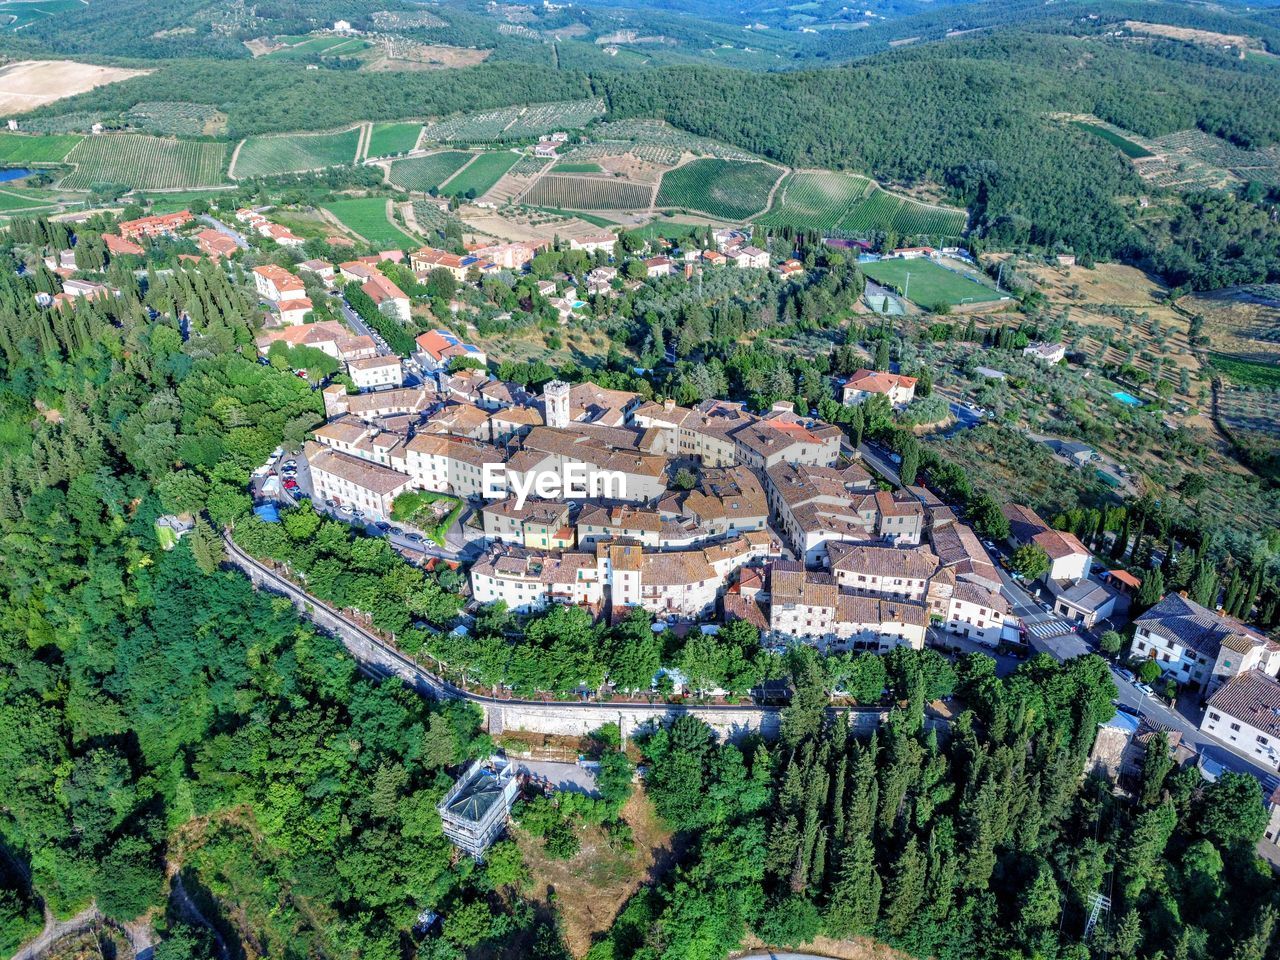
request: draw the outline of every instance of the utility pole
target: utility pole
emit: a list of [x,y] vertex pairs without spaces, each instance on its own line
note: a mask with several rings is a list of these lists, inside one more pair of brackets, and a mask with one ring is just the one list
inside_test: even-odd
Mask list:
[[1109,913],[1111,908],[1111,899],[1097,891],[1090,897],[1091,909],[1083,934],[1083,939],[1088,942],[1103,912]]

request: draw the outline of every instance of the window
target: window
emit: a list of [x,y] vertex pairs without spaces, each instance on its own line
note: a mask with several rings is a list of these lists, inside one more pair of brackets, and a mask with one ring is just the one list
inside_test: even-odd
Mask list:
[[1235,732],[1238,732],[1242,729],[1239,723],[1230,723],[1230,729]]
[[1210,711],[1209,716],[1212,721],[1221,721],[1221,716],[1216,712]]

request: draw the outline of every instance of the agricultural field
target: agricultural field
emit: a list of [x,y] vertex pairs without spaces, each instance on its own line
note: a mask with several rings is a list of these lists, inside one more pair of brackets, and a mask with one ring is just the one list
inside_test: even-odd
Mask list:
[[84,139],[66,155],[66,163],[75,164],[75,169],[63,177],[59,184],[63,189],[88,190],[96,183],[126,184],[136,189],[179,189],[213,185],[224,182],[228,145],[222,142],[181,140],[129,134],[92,136]]
[[389,179],[392,184],[414,192],[426,192],[439,186],[473,158],[473,154],[462,151],[444,151],[444,152],[393,161],[389,166]]
[[180,136],[214,136],[224,132],[226,125],[227,116],[212,105],[178,101],[139,102],[124,114],[124,120],[133,128],[146,133]]
[[551,173],[540,178],[523,196],[520,202],[535,206],[574,210],[639,210],[649,207],[652,195],[652,185],[605,177],[561,175]]
[[834,172],[796,172],[788,175],[775,194],[771,209],[757,221],[763,226],[832,231],[843,217],[856,205],[862,202],[874,188],[873,182],[865,177]]
[[1237,386],[1255,387],[1273,390],[1280,390],[1280,366],[1269,363],[1261,363],[1229,356],[1210,351],[1209,362],[1214,371],[1224,376]]
[[927,309],[945,305],[949,307],[972,302],[994,302],[1003,298],[996,290],[977,280],[948,269],[924,258],[883,260],[859,264],[861,271],[877,282],[895,290],[913,302]]
[[26,60],[6,64],[0,68],[0,114],[11,115],[23,113],[68,96],[145,74],[150,71],[129,69],[82,63],[70,60]]
[[287,45],[273,50],[265,55],[265,59],[280,60],[303,60],[313,57],[353,56],[370,48],[373,44],[359,38],[334,36],[298,37],[281,37],[276,40],[285,41]]
[[77,135],[34,136],[6,133],[0,133],[0,163],[11,166],[27,164],[36,165],[56,164],[62,162],[73,148],[80,143],[83,138]]
[[444,185],[441,192],[449,196],[460,196],[479,197],[496,184],[511,168],[519,158],[518,154],[508,151],[479,154],[471,163],[464,167]]
[[931,205],[895,194],[876,187],[864,201],[854,206],[837,224],[836,231],[857,235],[866,235],[872,232],[891,230],[904,237],[917,236],[936,238],[958,237],[963,234],[967,221],[965,210]]
[[389,220],[387,213],[388,200],[384,197],[368,197],[338,200],[323,205],[323,209],[329,212],[345,226],[372,244],[385,248],[405,248],[418,245],[416,241]]
[[42,197],[23,194],[18,192],[0,188],[0,214],[10,214],[51,208],[57,205],[51,201]]
[[424,136],[427,141],[447,143],[474,143],[524,139],[558,130],[579,129],[605,112],[602,99],[577,101],[565,101],[499,109],[453,116],[428,124]]
[[1193,294],[1178,300],[1178,306],[1192,314],[1203,318],[1203,334],[1208,337],[1213,349],[1222,354],[1254,362],[1280,364],[1280,285],[1251,285],[1206,293]]
[[604,173],[604,169],[598,163],[588,162],[561,161],[556,163],[552,172],[565,174]]
[[366,153],[368,157],[384,157],[407,153],[414,149],[423,125],[416,123],[374,123]]
[[741,221],[760,213],[769,204],[769,193],[781,175],[780,169],[764,163],[702,158],[663,174],[655,205],[659,207],[696,210],[721,219]]
[[1097,124],[1081,121],[1074,121],[1073,126],[1103,140],[1119,150],[1125,156],[1132,159],[1151,157],[1152,153],[1140,145],[1128,139],[1110,128]]
[[598,124],[593,130],[593,139],[607,143],[631,144],[630,151],[651,162],[673,166],[687,153],[720,159],[749,161],[758,159],[746,151],[672,127],[663,121],[648,119],[630,119]]
[[1280,454],[1280,393],[1275,389],[1251,389],[1239,387],[1227,387],[1218,391],[1218,416],[1223,425],[1234,435],[1238,442],[1268,455]]
[[342,132],[323,134],[299,134],[250,137],[244,141],[235,160],[231,176],[236,179],[300,172],[354,163],[362,131],[357,127]]

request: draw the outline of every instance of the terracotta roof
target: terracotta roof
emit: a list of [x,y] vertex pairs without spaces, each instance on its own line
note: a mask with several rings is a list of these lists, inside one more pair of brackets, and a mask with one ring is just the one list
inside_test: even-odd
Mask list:
[[1073,533],[1053,530],[1046,530],[1033,536],[1032,541],[1041,547],[1052,560],[1061,559],[1072,556],[1090,556],[1090,552]]
[[905,388],[914,387],[917,382],[917,378],[886,372],[861,369],[855,372],[843,386],[867,392],[886,394],[895,388]]
[[1237,675],[1210,697],[1208,706],[1273,736],[1280,736],[1280,681],[1255,668]]

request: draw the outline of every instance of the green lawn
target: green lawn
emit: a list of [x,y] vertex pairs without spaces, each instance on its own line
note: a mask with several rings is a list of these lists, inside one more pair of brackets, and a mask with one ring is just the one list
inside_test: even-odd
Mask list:
[[48,199],[18,194],[4,189],[0,189],[0,212],[6,213],[40,209],[55,206]]
[[445,494],[426,491],[403,493],[394,500],[391,519],[399,522],[411,524],[417,527],[440,546],[444,546],[448,529],[457,519],[463,507],[461,499]]
[[927,259],[893,259],[859,264],[861,271],[877,282],[892,288],[917,304],[927,309],[943,306],[953,306],[968,302],[988,302],[1000,300],[1002,296],[989,286],[947,269]]
[[603,168],[599,164],[592,162],[578,162],[566,161],[564,162],[556,163],[553,168],[553,172],[560,173],[599,173],[603,172]]
[[51,164],[63,161],[67,155],[84,138],[78,135],[68,134],[37,136],[7,133],[0,133],[0,164],[10,165],[29,164]]
[[405,249],[418,246],[417,242],[388,220],[386,213],[386,197],[368,197],[339,200],[323,205],[324,209],[330,212],[346,226],[374,245],[381,247]]
[[414,149],[422,128],[419,123],[374,123],[367,151],[367,157],[383,157],[406,153]]
[[481,154],[447,183],[442,192],[449,196],[464,196],[479,197],[489,190],[519,159],[519,154],[508,151]]

